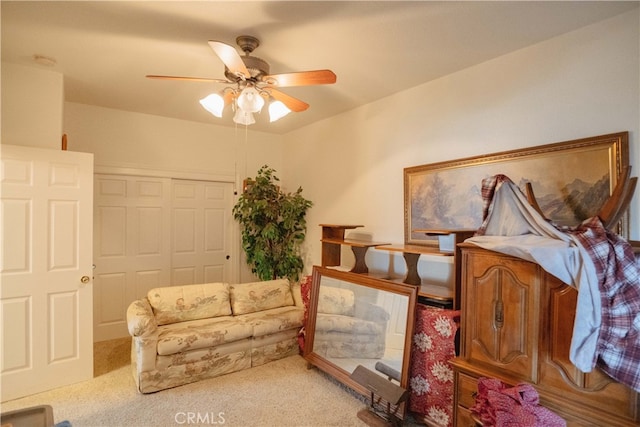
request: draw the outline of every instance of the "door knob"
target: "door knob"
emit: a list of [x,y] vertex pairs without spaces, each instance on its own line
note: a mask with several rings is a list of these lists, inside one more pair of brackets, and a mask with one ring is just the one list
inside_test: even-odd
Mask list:
[[82,284],[86,284],[89,283],[90,279],[90,277],[85,275],[86,276],[82,276],[80,280]]

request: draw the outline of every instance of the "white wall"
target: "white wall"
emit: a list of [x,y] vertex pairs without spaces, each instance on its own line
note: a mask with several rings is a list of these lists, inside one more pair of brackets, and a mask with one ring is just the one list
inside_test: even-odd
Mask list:
[[[404,236],[403,168],[407,167],[628,130],[630,134],[630,161],[637,177],[640,169],[639,127],[640,15],[636,10],[478,65],[285,135],[286,182],[302,186],[304,196],[315,203],[308,215],[307,268],[321,262],[320,223],[363,224],[364,228],[355,231],[376,240],[402,244]],[[401,277],[404,273],[404,262],[397,254],[391,261],[388,252],[368,251],[367,262],[373,270],[389,270]],[[637,190],[631,209],[631,238],[640,239],[640,197]],[[427,269],[436,269],[436,279],[447,270],[439,265],[427,265],[422,259],[419,268],[424,277]]]
[[61,149],[63,106],[64,95],[63,86],[63,76],[59,73],[37,68],[7,63],[3,62],[1,70],[1,142],[5,144],[30,146],[42,148]]
[[68,146],[70,150],[94,153],[97,168],[113,167],[172,171],[177,174],[208,175],[218,176],[225,180],[243,179],[247,176],[255,176],[255,172],[265,163],[278,170],[283,166],[281,143],[279,136],[249,130],[246,141],[244,129],[235,130],[231,128],[137,113],[67,102],[65,106],[64,129],[68,136]]

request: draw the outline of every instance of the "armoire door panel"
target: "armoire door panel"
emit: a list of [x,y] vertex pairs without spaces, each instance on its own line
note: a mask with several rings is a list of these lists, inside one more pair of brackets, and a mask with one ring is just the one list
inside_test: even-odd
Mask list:
[[569,392],[573,395],[578,394],[583,404],[590,407],[597,412],[606,398],[607,407],[624,416],[633,417],[638,409],[629,406],[629,401],[633,401],[631,389],[616,382],[596,367],[591,373],[584,373],[577,369],[570,361],[570,346],[575,318],[578,291],[547,274],[543,291],[543,300],[550,302],[547,310],[549,314],[548,321],[542,325],[546,333],[542,334],[549,339],[543,341],[541,352],[547,356],[541,359],[540,372],[540,381],[544,387],[561,399]]
[[467,271],[467,276],[465,292],[470,303],[467,309],[468,317],[465,321],[467,344],[470,359],[476,362],[501,366],[503,370],[525,381],[534,381],[537,374],[535,349],[537,348],[538,337],[531,333],[531,320],[535,310],[533,300],[532,283],[521,279],[529,276],[523,275],[520,266],[488,255],[471,254],[473,269]]

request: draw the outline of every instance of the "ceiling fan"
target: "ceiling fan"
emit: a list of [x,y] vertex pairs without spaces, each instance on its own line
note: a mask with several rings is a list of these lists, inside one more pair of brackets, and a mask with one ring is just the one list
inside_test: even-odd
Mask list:
[[336,75],[330,70],[318,70],[286,73],[280,74],[270,74],[270,67],[267,62],[250,54],[261,44],[259,40],[252,36],[243,35],[236,38],[236,42],[246,55],[241,56],[235,48],[225,43],[218,41],[208,41],[209,45],[225,65],[225,79],[155,75],[147,75],[146,78],[157,79],[222,83],[232,85],[225,87],[221,92],[211,94],[199,101],[201,105],[216,117],[222,117],[222,111],[226,105],[232,105],[235,111],[234,122],[247,125],[255,123],[253,113],[261,111],[266,99],[269,103],[270,122],[277,120],[290,112],[300,112],[309,108],[308,104],[279,90],[284,87],[331,84],[336,83]]

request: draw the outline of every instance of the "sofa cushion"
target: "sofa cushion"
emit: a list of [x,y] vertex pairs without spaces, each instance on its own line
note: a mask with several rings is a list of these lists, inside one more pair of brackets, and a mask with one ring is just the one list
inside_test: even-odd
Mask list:
[[156,359],[156,364],[155,369],[160,370],[166,369],[175,366],[190,364],[208,361],[212,364],[219,360],[224,360],[224,356],[232,355],[238,353],[250,353],[252,346],[252,338],[244,339],[225,344],[223,344],[213,347],[208,347],[189,351],[185,351],[163,356],[158,355]]
[[385,353],[385,343],[384,336],[343,334],[338,332],[315,332],[314,341],[313,352],[325,357],[336,358],[372,358],[376,359],[383,358]]
[[318,313],[335,314],[349,316],[353,316],[355,311],[355,297],[353,291],[346,289],[338,288],[327,286],[320,286],[317,309]]
[[337,332],[352,335],[384,335],[386,324],[382,324],[371,321],[356,318],[348,316],[336,315],[330,315],[319,313],[317,315],[315,328],[316,332]]
[[230,315],[231,311],[229,299],[229,283],[209,283],[203,284],[154,288],[148,292],[147,297],[156,317],[157,325],[163,325],[179,322]]
[[253,332],[252,325],[237,321],[234,317],[227,316],[207,319],[202,319],[165,325],[158,328],[158,340],[157,349],[158,355],[169,355],[181,352],[216,346],[221,344],[228,343],[251,337]]
[[289,306],[240,315],[236,317],[239,321],[252,325],[253,329],[253,337],[259,337],[291,329],[299,330],[303,323],[304,311],[302,307],[293,306]]
[[295,305],[294,302],[289,281],[284,279],[237,284],[231,285],[230,290],[231,306],[234,315],[246,314],[275,308]]

